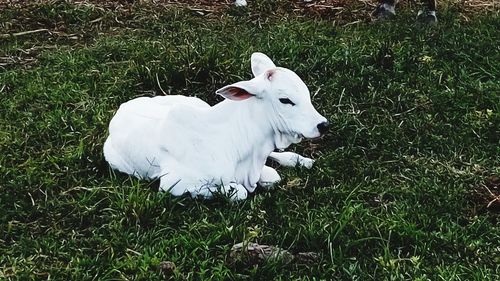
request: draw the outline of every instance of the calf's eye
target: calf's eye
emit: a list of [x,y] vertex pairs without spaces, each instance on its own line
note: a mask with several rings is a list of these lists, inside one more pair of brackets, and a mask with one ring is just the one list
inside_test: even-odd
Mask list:
[[296,104],[294,103],[289,99],[287,98],[280,98],[279,101],[284,104],[289,104],[293,106]]

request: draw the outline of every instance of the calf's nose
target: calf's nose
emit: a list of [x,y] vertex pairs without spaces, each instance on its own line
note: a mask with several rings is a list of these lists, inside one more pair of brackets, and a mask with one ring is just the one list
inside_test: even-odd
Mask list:
[[327,121],[320,123],[317,125],[318,130],[322,135],[326,133],[328,130],[329,122]]

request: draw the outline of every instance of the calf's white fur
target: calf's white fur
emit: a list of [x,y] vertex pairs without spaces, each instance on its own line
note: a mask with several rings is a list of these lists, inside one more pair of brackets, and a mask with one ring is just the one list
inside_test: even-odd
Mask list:
[[311,102],[309,90],[300,78],[292,70],[276,67],[269,57],[261,53],[254,53],[251,58],[251,68],[255,77],[248,81],[241,81],[221,88],[215,92],[224,97],[224,101],[212,106],[195,97],[178,96],[143,97],[134,99],[121,105],[109,124],[109,135],[104,145],[104,156],[112,168],[140,178],[155,179],[160,178],[160,190],[170,192],[176,196],[189,193],[193,196],[212,197],[214,191],[220,191],[235,200],[245,199],[249,192],[253,192],[258,184],[269,188],[281,179],[273,168],[264,165],[268,157],[286,166],[300,165],[311,168],[313,160],[291,152],[272,152],[276,149],[286,149],[290,144],[299,142],[304,138],[315,138],[320,136],[322,129],[326,127],[327,120],[316,111]]

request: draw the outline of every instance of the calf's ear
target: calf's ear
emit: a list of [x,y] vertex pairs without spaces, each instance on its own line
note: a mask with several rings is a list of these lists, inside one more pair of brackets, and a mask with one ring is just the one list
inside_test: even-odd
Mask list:
[[254,79],[249,81],[241,81],[224,87],[217,90],[216,94],[220,95],[227,99],[238,101],[245,100],[254,97],[260,97],[261,93],[260,87],[258,86],[258,82]]
[[259,52],[256,52],[252,54],[251,59],[251,63],[252,73],[253,73],[255,77],[263,73],[267,70],[274,68],[276,68],[276,66],[273,62],[268,56],[264,54]]

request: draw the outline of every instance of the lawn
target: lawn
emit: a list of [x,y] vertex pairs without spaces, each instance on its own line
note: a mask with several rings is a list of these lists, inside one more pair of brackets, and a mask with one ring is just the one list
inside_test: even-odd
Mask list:
[[[44,1],[0,3],[0,280],[222,280],[500,280],[500,19],[497,6],[464,6],[464,1],[441,1],[438,25],[429,27],[415,23],[416,5],[406,3],[391,22],[369,22],[367,1],[354,1],[337,9],[324,8],[316,10],[280,1],[254,0],[246,10],[227,6],[153,4],[149,1],[107,1]],[[223,198],[207,201],[178,198],[157,191],[158,183],[142,181],[111,171],[103,158],[102,149],[110,119],[120,104],[135,97],[174,94],[198,96],[212,104],[222,100],[214,94],[216,88],[251,77],[249,57],[255,50],[268,54],[277,64],[298,72],[313,94],[313,105],[332,123],[329,133],[321,139],[303,142],[289,149],[318,160],[312,170],[278,168],[283,180],[275,190],[258,193],[242,203],[233,203]],[[242,241],[277,246],[292,253],[315,252],[320,258],[307,262],[275,259],[255,264],[230,259],[231,246]],[[170,273],[160,270],[167,260],[177,266]]]

